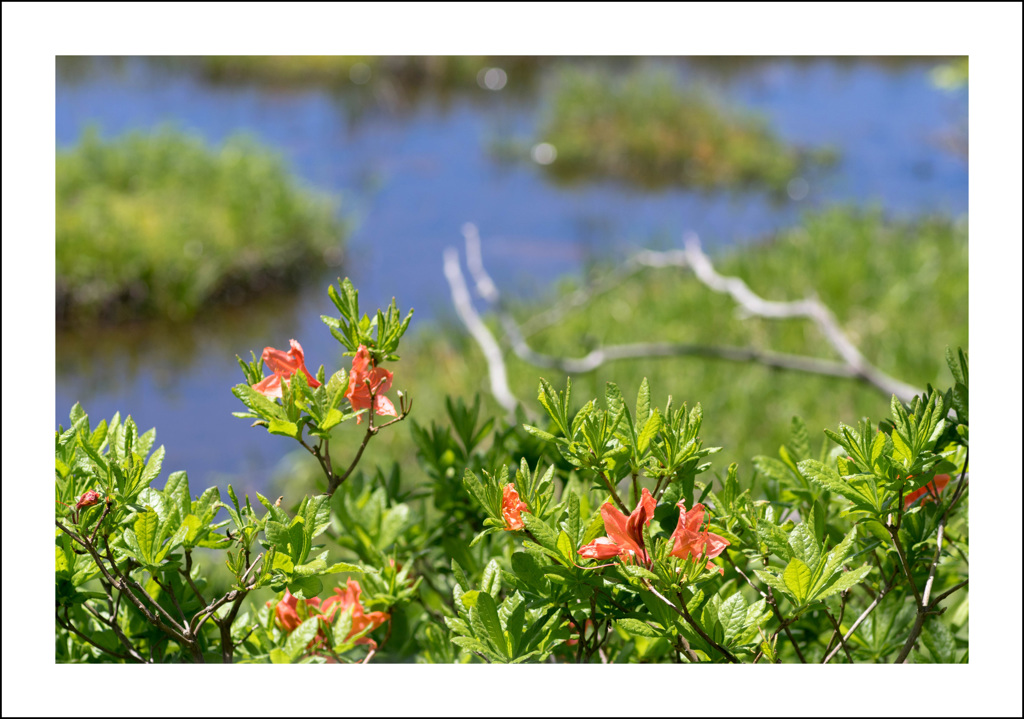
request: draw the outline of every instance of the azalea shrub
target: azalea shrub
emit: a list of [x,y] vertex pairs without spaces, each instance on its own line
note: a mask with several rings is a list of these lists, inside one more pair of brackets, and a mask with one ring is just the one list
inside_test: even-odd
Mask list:
[[[341,316],[322,318],[352,363],[333,372],[311,371],[299,341],[238,361],[245,380],[233,388],[255,430],[298,443],[322,471],[322,480],[297,502],[237,496],[229,485],[227,503],[216,486],[194,496],[184,472],[175,472],[156,490],[163,457],[152,430],[141,434],[130,417],[92,424],[78,404],[56,434],[56,659],[61,662],[466,662],[741,663],[967,662],[968,656],[968,364],[965,352],[947,352],[953,387],[927,390],[907,405],[893,397],[889,418],[826,429],[818,442],[800,419],[792,420],[789,440],[774,453],[715,471],[700,404],[654,401],[646,379],[629,402],[616,384],[608,383],[602,399],[576,404],[568,379],[563,392],[541,378],[538,396],[542,422],[520,407],[512,423],[486,415],[479,400],[447,399],[444,422],[409,423],[420,466],[362,466],[367,444],[411,415],[412,399],[395,388],[399,344],[413,313],[402,317],[394,301],[371,317],[360,314],[357,291],[347,279],[328,291]],[[343,446],[331,430],[352,419],[363,428],[359,441]]]

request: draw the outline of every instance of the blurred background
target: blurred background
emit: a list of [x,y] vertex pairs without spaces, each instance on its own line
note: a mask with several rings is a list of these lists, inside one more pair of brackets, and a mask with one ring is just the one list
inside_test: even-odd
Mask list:
[[[368,312],[395,297],[401,310],[416,309],[393,382],[416,400],[413,421],[444,423],[444,395],[481,395],[494,412],[482,355],[455,317],[441,265],[445,247],[461,247],[463,223],[477,224],[486,267],[521,322],[608,275],[637,249],[677,249],[685,231],[696,232],[719,271],[743,277],[759,295],[782,300],[818,293],[871,363],[907,383],[946,385],[943,351],[967,344],[967,58],[869,57],[860,58],[272,57],[58,57],[56,107],[57,180],[56,423],[66,425],[70,407],[79,400],[94,421],[130,413],[143,430],[156,426],[167,470],[188,469],[194,487],[216,484],[267,493],[315,475],[310,457],[292,455],[293,443],[230,416],[243,408],[229,389],[243,378],[234,358],[301,341],[311,370],[349,366],[319,315],[336,314],[325,288],[339,277],[351,277]],[[776,452],[795,413],[815,428],[887,415],[888,397],[861,383],[699,358],[679,357],[620,362],[574,378],[579,405],[614,379],[629,397],[648,376],[655,401],[700,402],[705,409],[705,445],[726,447],[713,467]],[[610,289],[529,338],[537,350],[572,358],[612,343],[663,341],[725,344],[836,358],[824,339],[807,322],[744,319],[728,298],[713,294],[683,270],[666,268],[618,278]],[[416,482],[415,450],[404,423],[369,446],[370,463],[400,462],[404,476]],[[539,375],[562,387],[566,378],[509,357],[510,385],[533,411]]]

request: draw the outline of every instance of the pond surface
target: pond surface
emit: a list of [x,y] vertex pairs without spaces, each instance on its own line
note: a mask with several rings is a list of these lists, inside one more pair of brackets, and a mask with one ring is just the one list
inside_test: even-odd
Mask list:
[[166,444],[165,470],[188,469],[194,488],[229,482],[248,489],[265,489],[277,463],[294,445],[251,428],[229,414],[242,408],[229,389],[242,377],[233,357],[268,346],[285,347],[293,336],[304,345],[309,366],[341,367],[340,349],[318,317],[336,313],[324,290],[338,274],[351,277],[367,310],[397,298],[401,309],[417,308],[412,327],[451,316],[448,289],[440,267],[444,247],[461,245],[460,227],[469,220],[479,225],[487,268],[504,291],[526,297],[566,273],[579,273],[590,261],[624,256],[632,246],[675,246],[684,231],[695,230],[709,249],[753,241],[798,221],[801,212],[837,202],[872,203],[900,216],[934,212],[956,215],[967,211],[967,160],[946,147],[966,127],[967,92],[937,91],[928,80],[933,61],[887,63],[865,60],[766,60],[723,71],[710,62],[670,64],[683,81],[699,82],[733,105],[762,113],[782,139],[802,146],[832,145],[840,154],[839,164],[808,179],[806,197],[778,203],[761,194],[700,193],[686,190],[640,191],[611,182],[564,186],[553,184],[536,164],[501,160],[492,149],[496,140],[531,137],[545,103],[545,81],[535,77],[518,89],[512,72],[503,91],[474,87],[406,102],[383,82],[335,91],[212,84],[187,71],[132,58],[115,63],[93,62],[86,73],[57,72],[56,146],[72,146],[90,124],[107,137],[169,123],[218,144],[235,131],[246,131],[282,154],[296,174],[312,187],[342,195],[343,212],[355,212],[356,227],[347,241],[344,268],[314,277],[298,294],[262,300],[253,307],[212,311],[187,327],[155,325],[57,333],[56,420],[65,424],[71,404],[80,400],[95,422],[116,412],[131,413],[143,430],[157,425],[159,444]]

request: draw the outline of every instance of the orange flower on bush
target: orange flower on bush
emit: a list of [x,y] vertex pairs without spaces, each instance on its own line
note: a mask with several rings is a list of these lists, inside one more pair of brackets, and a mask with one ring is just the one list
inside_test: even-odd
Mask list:
[[[293,595],[286,588],[284,597],[278,602],[275,608],[275,621],[280,628],[289,633],[297,628],[302,622],[297,610],[299,599]],[[317,597],[305,600],[307,607],[314,607],[319,608],[321,600]],[[274,600],[268,600],[267,606],[273,605]]]
[[[383,394],[391,387],[393,375],[390,371],[373,366],[371,354],[364,345],[360,345],[354,358],[350,372],[348,388],[345,395],[354,410],[371,409],[371,395],[373,395],[373,409],[379,415],[397,416],[394,404]],[[361,414],[357,419],[357,425],[363,420]]]
[[938,495],[944,489],[951,479],[950,475],[946,474],[937,474],[931,482],[915,491],[908,494],[904,499],[904,508],[908,507],[916,500],[921,497],[925,497],[920,501],[922,505],[930,501],[936,501]]
[[[316,609],[321,616],[321,622],[330,623],[334,621],[337,611],[353,606],[351,629],[345,639],[361,632],[368,627],[376,628],[389,619],[390,615],[380,611],[365,613],[359,599],[361,588],[358,582],[349,578],[346,589],[334,588],[335,595],[323,601],[318,597],[304,600],[307,607]],[[296,608],[300,600],[286,589],[284,597],[277,603],[274,611],[276,624],[285,632],[290,633],[303,623]],[[321,645],[327,640],[322,627],[309,646],[310,650]],[[367,636],[356,641],[357,644],[368,644],[375,648],[377,644]],[[267,606],[274,605],[274,600],[268,600]],[[315,615],[310,611],[309,616]]]
[[655,510],[655,500],[646,488],[642,492],[641,500],[628,518],[610,502],[606,502],[600,510],[608,536],[598,538],[578,550],[580,556],[590,559],[606,559],[618,556],[622,556],[626,562],[637,560],[648,566],[652,563],[644,545],[642,527],[650,522]]
[[253,389],[270,398],[282,398],[282,381],[288,379],[296,372],[301,370],[304,374],[310,387],[315,388],[320,386],[320,382],[310,374],[304,364],[304,355],[301,345],[293,339],[289,341],[291,349],[286,352],[267,346],[262,353],[261,359],[273,373],[256,384],[252,385]]
[[102,498],[101,494],[95,490],[87,490],[77,501],[74,509],[79,510],[86,507],[93,506],[100,502]]
[[505,531],[519,530],[524,528],[524,524],[522,520],[520,512],[528,510],[528,505],[521,501],[517,491],[513,483],[508,483],[503,487],[502,515],[505,522]]
[[[346,639],[361,632],[368,627],[374,629],[390,619],[390,615],[384,612],[378,611],[366,613],[359,600],[361,588],[357,581],[349,577],[345,591],[338,587],[334,589],[335,595],[328,598],[324,601],[320,608],[327,622],[333,622],[337,610],[345,611],[349,606],[353,607],[351,628]],[[367,636],[356,640],[356,644],[367,644],[376,649],[376,642]]]
[[[691,556],[699,557],[706,552],[706,558],[711,559],[720,555],[730,543],[721,536],[709,532],[704,524],[705,512],[705,506],[698,503],[687,513],[684,502],[680,501],[677,505],[680,509],[680,513],[677,526],[671,537],[675,543],[669,555],[685,559]],[[707,565],[707,569],[715,569],[715,565],[709,561]],[[720,573],[724,574],[724,570],[719,569]]]

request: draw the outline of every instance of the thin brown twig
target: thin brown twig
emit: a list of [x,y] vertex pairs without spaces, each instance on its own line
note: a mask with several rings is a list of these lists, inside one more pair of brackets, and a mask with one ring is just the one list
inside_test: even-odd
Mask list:
[[[807,663],[798,643],[789,628],[789,624],[796,619],[794,617],[789,620],[785,620],[775,598],[772,588],[768,585],[766,593],[762,592],[772,610],[775,617],[780,623],[779,628],[775,631],[774,636],[777,636],[779,631],[785,631],[786,635],[794,649],[801,663]],[[763,566],[767,567],[769,560],[767,556],[762,557]],[[727,550],[726,553],[727,559],[729,559]]]
[[[114,587],[118,588],[120,595],[126,595],[132,603],[142,613],[146,620],[185,645],[189,645],[190,641],[176,626],[176,622],[168,616],[172,626],[168,626],[159,616],[154,615],[132,590],[136,588],[151,602],[155,602],[135,581],[122,575],[116,563],[110,555],[109,543],[107,549],[108,560],[117,577],[112,576],[105,565],[102,558],[94,546],[70,530],[59,521],[55,520],[55,525],[86,549],[90,554],[106,580]],[[165,612],[161,606],[157,605],[161,612]]]
[[678,607],[670,600],[655,589],[648,579],[644,579],[643,581],[647,589],[668,606],[677,614],[685,619],[703,640],[713,647],[729,661],[733,663],[740,663],[738,659],[730,652],[709,637],[689,613],[684,601],[680,598],[682,609]]
[[138,661],[145,663],[145,661],[117,623],[115,613],[110,617],[104,617],[86,601],[82,606],[94,616],[100,622],[110,627],[121,643],[132,656]]
[[940,595],[934,599],[931,606],[935,607],[943,600],[968,584],[968,580],[964,580],[953,587]]
[[[899,573],[899,568],[896,568],[886,585],[880,590],[872,602],[854,622],[852,626],[843,637],[844,642],[850,639],[859,626],[878,605],[882,599],[892,588]],[[842,645],[836,645],[832,650],[825,658],[822,663],[826,665],[840,650]]]
[[832,615],[830,611],[826,608],[825,613],[834,627],[835,635],[839,637],[839,643],[847,657],[849,663],[854,663],[852,657],[844,639],[838,622]]
[[130,659],[145,662],[140,657],[130,656],[116,652],[101,646],[73,626],[69,618],[67,622],[61,619],[58,608],[55,611],[55,617],[57,624],[67,631],[74,634],[87,643],[102,652],[119,659],[126,661]]
[[597,473],[604,482],[616,505],[623,514],[628,516],[631,512],[629,510],[619,497],[610,479],[602,471]]

